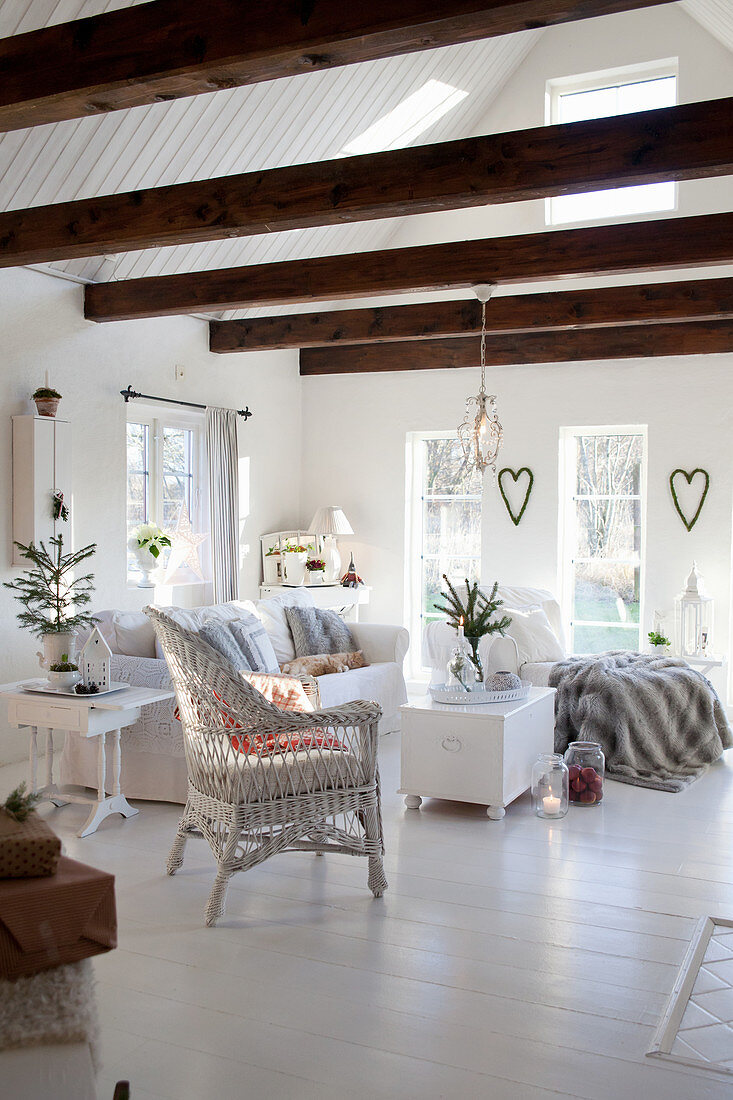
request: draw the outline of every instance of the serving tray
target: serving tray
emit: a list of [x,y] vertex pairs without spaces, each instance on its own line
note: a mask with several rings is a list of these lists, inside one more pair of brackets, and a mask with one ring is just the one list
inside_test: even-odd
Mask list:
[[448,688],[444,685],[430,685],[430,694],[435,701],[446,704],[474,705],[492,703],[499,703],[523,700],[529,697],[532,685],[530,681],[522,681],[522,687],[503,691],[483,691],[475,690],[469,692]]
[[23,690],[31,693],[52,694],[86,700],[121,690],[127,689],[132,685],[122,682],[112,682],[108,688],[94,693],[86,694],[77,693],[73,687],[65,687],[51,684],[48,680],[35,680],[20,684]]

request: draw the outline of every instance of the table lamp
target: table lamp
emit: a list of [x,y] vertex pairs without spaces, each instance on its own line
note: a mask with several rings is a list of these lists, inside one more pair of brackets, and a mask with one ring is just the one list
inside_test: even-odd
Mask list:
[[315,534],[322,537],[323,547],[323,557],[326,564],[324,583],[338,583],[341,573],[341,559],[336,540],[337,536],[354,534],[353,530],[341,508],[337,506],[328,506],[317,510],[308,529]]

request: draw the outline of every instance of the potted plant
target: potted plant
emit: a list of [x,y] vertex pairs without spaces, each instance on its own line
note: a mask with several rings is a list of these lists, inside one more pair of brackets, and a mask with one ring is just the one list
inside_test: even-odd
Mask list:
[[128,546],[135,554],[143,576],[137,586],[143,588],[151,588],[156,587],[150,576],[157,564],[162,550],[171,546],[171,538],[155,523],[139,525],[133,532],[128,542]]
[[305,579],[307,556],[312,547],[296,543],[292,543],[288,540],[283,547],[282,551],[283,557],[283,579],[286,584],[295,586],[302,585]]
[[479,589],[478,581],[472,584],[466,579],[466,599],[464,603],[445,574],[443,576],[449,592],[441,592],[441,596],[446,602],[446,606],[435,604],[436,610],[446,614],[449,624],[455,628],[459,636],[465,636],[465,642],[469,651],[467,655],[474,666],[477,682],[483,684],[484,674],[479,652],[479,645],[482,638],[495,633],[503,634],[512,621],[510,617],[506,615],[493,619],[499,608],[503,605],[503,601],[497,597],[498,582],[494,583],[490,597],[486,597]]
[[277,584],[282,581],[280,565],[281,554],[279,545],[277,544],[269,547],[264,557],[263,578],[265,584]]
[[55,417],[59,403],[63,396],[54,389],[44,386],[36,389],[32,396],[37,408],[38,415],[45,417]]
[[78,666],[72,662],[67,661],[68,655],[64,653],[60,662],[51,664],[48,671],[48,682],[54,686],[61,688],[71,688],[77,683],[80,677]]
[[20,555],[32,563],[33,568],[25,570],[19,579],[2,584],[13,592],[24,609],[16,616],[22,626],[43,641],[44,652],[38,654],[42,668],[50,671],[51,666],[73,661],[76,644],[76,633],[79,628],[93,625],[97,619],[84,609],[91,601],[91,593],[94,589],[93,573],[74,577],[74,572],[80,564],[96,552],[96,544],[91,544],[79,550],[63,554],[63,535],[50,537],[51,550],[47,549],[44,543],[24,545],[16,542]]
[[668,654],[671,643],[669,639],[663,634],[657,631],[653,630],[648,633],[648,637],[652,653],[656,655],[664,655]]
[[315,558],[306,560],[306,569],[308,572],[308,580],[310,584],[319,584],[323,583],[326,565],[325,560],[318,558]]

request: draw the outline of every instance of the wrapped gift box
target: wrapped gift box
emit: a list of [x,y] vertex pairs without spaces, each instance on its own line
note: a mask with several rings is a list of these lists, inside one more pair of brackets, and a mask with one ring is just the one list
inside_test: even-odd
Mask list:
[[0,808],[0,878],[25,878],[52,875],[56,873],[61,851],[61,841],[41,817],[32,811],[22,823]]
[[117,940],[114,876],[61,856],[55,876],[41,878],[0,880],[0,978],[11,979],[35,973],[105,952],[115,947]]

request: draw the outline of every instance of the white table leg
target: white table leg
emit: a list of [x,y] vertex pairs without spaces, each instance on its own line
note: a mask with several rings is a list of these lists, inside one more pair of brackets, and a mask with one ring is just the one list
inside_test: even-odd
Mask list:
[[30,793],[35,793],[37,790],[37,727],[30,727],[30,744],[29,767],[29,779]]
[[501,820],[505,815],[505,807],[498,805],[494,806],[488,806],[486,813],[489,818],[493,820]]
[[106,751],[105,746],[106,734],[99,735],[98,776],[98,799],[78,836],[82,838],[94,832],[105,818],[115,813],[119,813],[128,818],[140,812],[130,805],[120,789],[121,765],[120,729],[114,730],[112,792],[110,796],[106,796]]
[[407,795],[404,800],[405,806],[409,809],[418,809],[422,802],[422,797],[418,795]]

